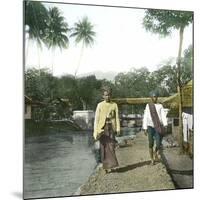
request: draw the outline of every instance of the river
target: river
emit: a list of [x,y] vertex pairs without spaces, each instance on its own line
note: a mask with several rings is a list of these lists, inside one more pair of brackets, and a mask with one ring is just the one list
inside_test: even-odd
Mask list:
[[[94,147],[92,137],[92,132],[84,132],[72,131],[74,132],[56,133],[47,135],[26,137],[25,140],[25,149],[24,153],[25,157],[24,162],[24,198],[40,198],[51,197],[72,196],[75,191],[84,183],[94,170],[97,164],[94,153]],[[136,133],[133,130],[127,134],[127,128],[124,133],[124,136],[129,135],[133,135]]]

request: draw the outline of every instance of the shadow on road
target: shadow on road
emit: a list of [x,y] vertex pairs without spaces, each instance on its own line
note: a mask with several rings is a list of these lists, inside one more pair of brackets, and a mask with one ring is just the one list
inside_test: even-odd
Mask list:
[[193,175],[193,170],[179,170],[169,169],[172,174],[176,174],[185,175]]
[[140,167],[147,165],[148,165],[152,162],[148,161],[143,161],[145,162],[141,162],[133,164],[118,168],[114,169],[112,169],[112,172],[115,173],[115,172],[120,173],[135,169],[135,168]]

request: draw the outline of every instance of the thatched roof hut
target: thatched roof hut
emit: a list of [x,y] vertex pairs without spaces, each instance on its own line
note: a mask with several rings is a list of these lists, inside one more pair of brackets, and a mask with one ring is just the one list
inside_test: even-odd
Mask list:
[[[191,113],[192,113],[193,105],[193,83],[191,79],[184,87],[183,85],[182,92],[182,103],[183,111],[185,111]],[[174,115],[178,115],[178,111],[179,101],[178,95],[177,93],[163,100],[162,102],[164,106],[169,108],[171,110],[170,113],[170,114]]]

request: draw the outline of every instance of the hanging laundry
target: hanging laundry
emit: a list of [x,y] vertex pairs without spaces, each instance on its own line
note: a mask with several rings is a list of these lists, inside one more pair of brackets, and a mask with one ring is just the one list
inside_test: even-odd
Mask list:
[[193,116],[191,114],[185,113],[183,111],[182,115],[183,125],[183,140],[184,142],[188,142],[189,136],[189,130],[192,130],[193,128]]

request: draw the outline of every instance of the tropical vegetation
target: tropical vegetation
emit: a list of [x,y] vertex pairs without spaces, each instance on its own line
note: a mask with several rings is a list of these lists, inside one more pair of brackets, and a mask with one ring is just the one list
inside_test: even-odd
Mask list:
[[[40,74],[38,69],[33,68],[26,71],[25,76],[25,94],[30,97],[33,101],[45,103],[38,106],[34,107],[35,113],[34,115],[38,120],[51,119],[71,118],[73,110],[82,110],[84,109],[95,110],[97,103],[102,100],[102,93],[101,88],[105,85],[109,85],[113,91],[113,97],[145,97],[149,96],[149,92],[157,88],[161,96],[170,96],[177,92],[176,83],[176,66],[168,63],[162,66],[157,70],[151,72],[146,68],[132,68],[132,70],[126,73],[119,73],[115,76],[114,81],[109,81],[105,79],[98,79],[93,75],[82,77],[76,77],[73,75],[65,75],[58,77],[53,76],[49,70],[42,68]],[[184,56],[182,60],[183,65],[183,69],[181,73],[182,77],[185,77],[185,83],[192,79],[192,49],[190,45],[184,52]],[[124,106],[122,111],[129,113],[143,113],[144,106]]]
[[[44,69],[40,69],[39,52],[38,55],[38,66],[25,70],[25,94],[30,97],[33,101],[37,102],[33,112],[33,117],[38,120],[53,119],[70,118],[73,110],[80,109],[95,109],[97,104],[101,99],[101,86],[106,85],[112,86],[114,97],[144,97],[148,96],[150,91],[156,88],[160,91],[160,96],[168,96],[178,92],[179,96],[179,121],[180,127],[179,131],[180,139],[180,145],[182,148],[182,121],[181,117],[182,109],[182,86],[192,79],[193,47],[192,43],[183,53],[183,38],[185,28],[193,22],[193,13],[186,11],[160,10],[152,9],[146,9],[143,21],[143,26],[147,31],[166,37],[172,33],[172,31],[177,30],[179,34],[179,45],[177,48],[177,57],[175,65],[168,61],[158,69],[152,72],[148,71],[148,67],[138,68],[138,66],[133,66],[129,72],[125,73],[120,73],[115,76],[114,81],[109,81],[105,79],[98,80],[94,75],[83,77],[76,77],[80,66],[81,60],[85,47],[92,46],[95,41],[96,32],[94,30],[94,26],[90,21],[86,15],[71,27],[68,24],[60,11],[57,7],[46,8],[44,4],[38,1],[25,1],[25,20],[26,32],[29,36],[26,42],[30,40],[35,41],[38,47],[38,52],[44,45],[51,49],[52,55],[51,71]],[[72,38],[76,44],[81,44],[80,55],[74,75],[65,75],[58,77],[53,76],[54,58],[55,49],[59,47],[61,51],[64,48],[68,48]],[[141,105],[133,108],[126,108],[126,112],[133,112],[142,113],[144,108]],[[28,54],[28,47],[25,53]]]
[[177,79],[176,78],[177,86],[177,90],[179,97],[179,139],[181,150],[182,152],[183,148],[183,136],[182,129],[183,131],[182,118],[182,87],[184,83],[184,80],[181,74],[182,66],[182,48],[184,31],[187,26],[193,22],[193,13],[188,11],[179,11],[167,10],[169,11],[163,10],[147,9],[146,12],[143,22],[143,24],[147,31],[149,31],[164,37],[170,35],[173,29],[174,30],[178,30],[179,32],[179,45],[177,49],[176,73]]

